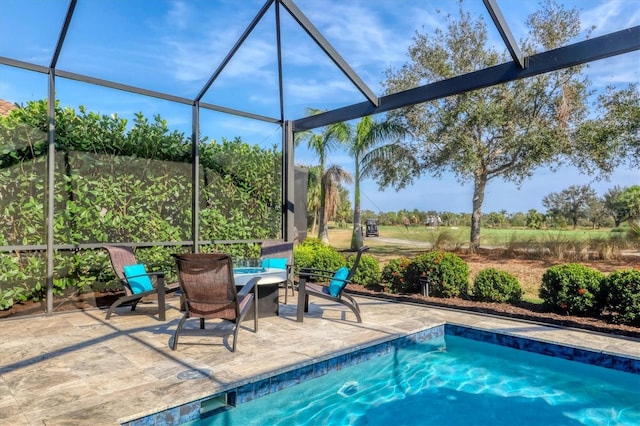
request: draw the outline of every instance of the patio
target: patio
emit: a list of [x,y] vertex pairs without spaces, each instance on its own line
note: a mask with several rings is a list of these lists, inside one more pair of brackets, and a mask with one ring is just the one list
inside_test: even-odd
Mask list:
[[[166,322],[157,322],[155,304],[140,305],[134,314],[123,308],[108,322],[102,310],[79,311],[48,316],[25,317],[3,321],[0,369],[0,423],[15,425],[112,425],[130,421],[215,394],[225,390],[361,347],[391,339],[446,322],[469,326],[640,359],[640,340],[616,337],[570,329],[435,308],[395,303],[373,299],[357,298],[362,307],[363,324],[356,323],[353,314],[339,305],[316,299],[311,300],[309,313],[301,324],[295,321],[296,308],[294,304],[280,304],[280,317],[262,318],[257,335],[244,326],[240,332],[237,352],[231,353],[219,327],[208,330],[206,336],[184,334],[177,351],[171,351],[168,344],[180,316],[177,297],[169,297]],[[189,372],[211,371],[209,376],[189,376]],[[198,322],[193,319],[189,328],[196,330]]]

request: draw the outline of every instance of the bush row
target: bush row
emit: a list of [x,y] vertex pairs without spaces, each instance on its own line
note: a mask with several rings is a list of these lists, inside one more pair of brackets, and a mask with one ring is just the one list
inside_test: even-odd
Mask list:
[[[363,255],[353,282],[368,287],[384,286],[391,293],[420,293],[424,282],[428,287],[430,296],[443,298],[462,297],[485,302],[514,303],[521,299],[522,290],[517,278],[510,273],[493,268],[485,269],[477,273],[469,290],[470,271],[466,262],[453,253],[441,251],[428,251],[411,259],[403,257],[390,260],[381,270],[377,261],[370,255]],[[605,313],[615,323],[640,326],[640,269],[619,270],[606,275],[584,265],[569,263],[551,267],[543,274],[539,295],[550,312],[583,316],[599,317]],[[331,247],[314,238],[308,238],[294,250],[296,272],[303,268],[313,268],[335,270],[342,266],[351,267],[355,258],[352,254],[347,258]]]
[[[607,275],[583,265],[570,263],[551,267],[543,275],[539,295],[549,311],[566,314],[597,317],[606,314],[616,323],[635,325],[640,325],[640,270],[632,269],[620,270]],[[381,284],[394,293],[417,293],[421,291],[423,283],[428,285],[430,297],[466,297],[474,300],[488,302],[513,303],[521,300],[522,290],[516,277],[506,271],[490,268],[480,271],[474,279],[469,292],[469,268],[461,258],[452,253],[431,250],[412,259],[404,258],[392,259],[381,271]]]

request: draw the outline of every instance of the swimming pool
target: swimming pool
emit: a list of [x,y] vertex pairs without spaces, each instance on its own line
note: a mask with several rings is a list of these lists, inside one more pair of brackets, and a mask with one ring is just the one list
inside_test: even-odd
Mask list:
[[[490,333],[483,333],[465,327],[447,326],[445,333],[427,335],[429,339],[386,346],[382,348],[383,355],[367,350],[361,356],[343,357],[341,363],[331,361],[336,371],[258,398],[259,391],[245,398],[250,400],[206,418],[186,424],[191,426],[307,424],[320,425],[474,425],[534,425],[546,424],[561,425],[640,425],[640,384],[639,363],[634,360]],[[553,353],[560,356],[546,356],[534,352]],[[369,358],[366,362],[356,364],[362,357]]]

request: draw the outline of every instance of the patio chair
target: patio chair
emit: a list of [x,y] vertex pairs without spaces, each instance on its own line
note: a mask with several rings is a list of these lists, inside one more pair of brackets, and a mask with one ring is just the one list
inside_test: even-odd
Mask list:
[[174,254],[177,263],[179,283],[185,302],[186,311],[177,326],[171,349],[176,349],[181,331],[186,319],[195,317],[200,319],[200,329],[205,329],[205,319],[220,319],[229,321],[235,324],[233,331],[234,337],[232,351],[236,351],[238,332],[242,321],[252,306],[254,317],[254,332],[258,332],[258,320],[257,287],[258,277],[251,279],[238,292],[234,281],[232,259],[228,254],[191,254]]
[[[304,312],[308,312],[308,300],[310,295],[339,303],[349,308],[355,315],[358,323],[362,322],[358,303],[354,298],[344,292],[346,285],[350,283],[357,270],[362,254],[370,248],[366,246],[362,246],[358,251],[353,266],[349,269],[343,266],[336,271],[331,271],[319,269],[305,268],[301,269],[299,274],[298,293],[297,320],[299,322],[303,321]],[[326,284],[311,282],[311,280],[315,281],[326,282]]]
[[158,312],[159,320],[166,321],[165,308],[165,294],[179,290],[179,286],[177,282],[165,286],[164,281],[166,272],[162,271],[147,272],[145,267],[137,261],[132,248],[127,246],[107,245],[102,247],[108,252],[112,266],[118,278],[124,287],[125,295],[119,298],[110,305],[105,319],[109,319],[117,307],[123,305],[131,305],[131,311],[135,311],[137,305],[143,297],[153,295],[157,295],[158,302]]
[[261,247],[261,266],[282,269],[286,269],[287,280],[283,282],[285,291],[285,304],[288,302],[288,288],[290,287],[292,292],[292,296],[295,294],[293,276],[293,243],[278,239],[269,239],[262,242]]

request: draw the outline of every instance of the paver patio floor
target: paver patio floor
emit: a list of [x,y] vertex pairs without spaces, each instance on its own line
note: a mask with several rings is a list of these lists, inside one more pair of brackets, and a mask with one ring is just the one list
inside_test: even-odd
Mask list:
[[[168,298],[167,322],[157,321],[155,304],[139,305],[135,313],[121,307],[110,321],[105,320],[105,312],[100,310],[62,313],[49,316],[24,317],[0,321],[0,425],[115,425],[209,396],[224,390],[360,347],[367,346],[448,322],[631,357],[640,359],[640,340],[443,309],[364,298],[359,298],[364,323],[357,323],[353,314],[340,305],[311,298],[310,311],[302,323],[297,323],[295,301],[280,305],[280,316],[260,319],[258,333],[251,332],[252,321],[242,324],[236,353],[230,352],[230,326],[210,320],[204,333],[198,329],[198,320],[189,320],[189,329],[182,335],[176,352],[168,347],[181,314],[177,297]],[[195,370],[210,370],[210,376],[189,379],[179,374]]]

